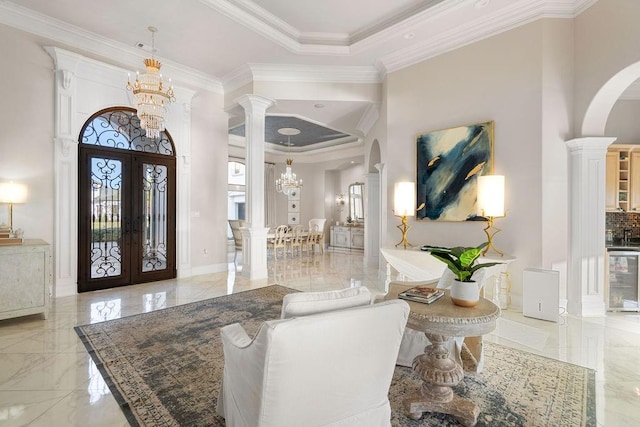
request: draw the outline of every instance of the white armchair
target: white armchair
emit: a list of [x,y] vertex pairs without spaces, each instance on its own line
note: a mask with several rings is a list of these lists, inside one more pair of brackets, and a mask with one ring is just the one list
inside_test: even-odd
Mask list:
[[295,427],[302,426],[354,426],[373,427],[390,425],[390,408],[388,393],[394,371],[396,358],[409,313],[408,304],[401,300],[392,300],[377,304],[293,318],[265,322],[252,340],[238,323],[221,328],[225,363],[223,385],[219,399],[219,413],[222,406],[227,426]]
[[371,304],[371,294],[367,287],[356,287],[339,290],[316,292],[303,292],[287,294],[283,299],[281,315],[281,319],[296,317],[349,308]]

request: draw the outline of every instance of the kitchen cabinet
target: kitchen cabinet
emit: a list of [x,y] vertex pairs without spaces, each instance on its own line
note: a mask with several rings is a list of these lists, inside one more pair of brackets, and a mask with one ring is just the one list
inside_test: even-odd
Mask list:
[[0,302],[0,319],[4,319],[40,313],[47,319],[50,304],[51,288],[51,264],[50,247],[45,241],[35,239],[31,240],[27,239],[20,245],[14,245],[0,246]]
[[629,201],[628,210],[634,212],[640,212],[640,151],[638,152],[632,151],[630,155],[629,189],[628,187]]
[[615,151],[608,151],[606,155],[606,199],[606,211],[618,211],[618,187],[619,165],[619,152]]
[[330,249],[362,250],[364,250],[364,227],[336,226],[331,226],[330,233]]
[[605,198],[607,211],[623,211],[640,212],[640,145],[621,144],[610,146],[606,156],[606,180],[605,187],[606,191]]

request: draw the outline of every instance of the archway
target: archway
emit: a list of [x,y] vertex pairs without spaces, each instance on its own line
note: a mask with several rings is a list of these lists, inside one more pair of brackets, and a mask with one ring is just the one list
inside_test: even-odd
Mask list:
[[606,283],[605,259],[606,251],[604,242],[605,228],[605,176],[607,147],[617,138],[604,136],[606,124],[613,107],[625,90],[640,77],[640,61],[621,70],[609,79],[597,92],[589,104],[583,120],[581,131],[583,137],[568,141],[570,167],[569,172],[570,202],[568,278],[568,310],[570,314],[584,316],[605,316],[606,305],[604,299]]
[[625,90],[636,80],[640,78],[640,61],[621,70],[607,81],[598,91],[591,101],[588,107],[583,120],[581,131],[581,135],[585,137],[596,136],[604,136],[606,124],[612,109]]

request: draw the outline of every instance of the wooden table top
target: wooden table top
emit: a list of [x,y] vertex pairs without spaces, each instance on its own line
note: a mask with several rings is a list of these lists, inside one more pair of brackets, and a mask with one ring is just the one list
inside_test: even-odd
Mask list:
[[[479,336],[490,332],[495,329],[496,320],[500,317],[500,308],[486,298],[481,298],[476,307],[462,307],[454,305],[449,295],[449,290],[445,289],[445,296],[430,304],[408,301],[411,310],[407,325],[412,329],[424,332],[452,336]],[[392,299],[397,298],[398,294],[409,287],[408,286],[391,283],[386,299]]]

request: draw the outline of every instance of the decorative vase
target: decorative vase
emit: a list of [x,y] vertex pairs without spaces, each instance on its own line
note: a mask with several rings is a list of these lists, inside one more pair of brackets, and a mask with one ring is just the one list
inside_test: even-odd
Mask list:
[[450,292],[451,300],[455,305],[465,307],[474,307],[479,301],[480,291],[480,287],[478,283],[474,281],[470,282],[461,282],[456,279],[452,283]]

